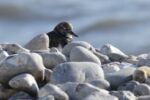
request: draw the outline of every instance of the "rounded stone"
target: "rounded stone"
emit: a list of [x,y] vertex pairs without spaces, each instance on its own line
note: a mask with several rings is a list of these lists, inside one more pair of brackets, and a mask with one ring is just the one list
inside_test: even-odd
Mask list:
[[27,73],[23,73],[25,74],[21,74],[16,76],[12,78],[9,82],[10,87],[11,87],[17,90],[24,91],[28,93],[34,97],[36,97],[39,91],[39,89],[36,81],[33,76]]
[[122,69],[127,68],[129,67],[133,67],[135,68],[138,67],[134,64],[126,62],[121,62],[119,66],[121,70]]
[[102,66],[103,69],[105,74],[112,73],[116,72],[120,70],[120,66],[119,68],[120,63],[118,62],[110,62],[112,63],[104,64]]
[[8,100],[34,100],[37,99],[31,96],[27,93],[22,91],[19,91],[17,92],[11,96]]
[[71,51],[70,56],[70,61],[79,62],[93,62],[98,64],[101,65],[101,63],[98,57],[93,54],[92,52],[85,48],[80,46],[78,46],[74,47]]
[[150,58],[142,58],[144,59],[139,59],[139,60],[136,65],[140,67],[141,66],[150,66]]
[[146,84],[139,84],[139,85],[135,87],[133,91],[136,96],[141,96],[150,95],[150,86]]
[[150,95],[145,95],[147,96],[141,96],[137,97],[137,99],[135,100],[150,100]]
[[58,88],[59,87],[68,94],[70,100],[77,100],[77,98],[75,94],[76,92],[76,88],[79,83],[77,82],[66,82],[68,83],[61,84],[57,84]]
[[32,51],[45,50],[49,50],[49,38],[47,34],[41,34],[35,37],[25,45],[25,49],[26,48]]
[[94,80],[103,79],[104,79],[104,73],[101,67],[101,66],[98,65],[98,64],[90,62],[68,62],[60,64],[53,69],[52,77],[51,78],[51,82],[55,84],[61,84],[67,82],[90,82]]
[[140,83],[136,81],[131,81],[126,83],[125,83],[118,87],[118,90],[122,90],[123,91],[124,90],[129,91],[133,91],[135,87],[139,85]]
[[22,53],[26,52],[24,53],[29,53],[31,51],[29,50],[24,48],[20,45],[16,43],[12,44],[11,43],[7,43],[5,44],[1,44],[1,45],[3,49],[4,50],[8,52],[8,54],[13,54]]
[[78,84],[76,88],[76,94],[77,100],[118,100],[116,97],[109,95],[109,92],[103,89],[98,88],[88,83],[80,83],[82,84]]
[[110,94],[115,96],[119,98],[119,100],[136,100],[136,98],[132,92],[128,91],[111,91],[111,93]]
[[90,84],[91,84],[99,88],[103,89],[110,90],[110,84],[107,80],[103,79],[98,79],[100,80],[95,80],[90,82]]
[[103,45],[100,51],[102,51],[100,52],[106,55],[110,58],[111,61],[122,61],[126,59],[127,57],[128,59],[128,56],[122,52],[122,51],[115,47],[110,44],[107,44]]
[[130,54],[128,58],[123,61],[129,63],[136,65],[137,64],[139,60],[138,60],[137,56],[131,55]]
[[108,56],[101,53],[97,51],[92,51],[94,55],[96,55],[98,57],[102,64],[105,64],[110,62],[109,57]]
[[37,81],[41,81],[44,80],[44,72],[45,66],[44,68],[42,57],[39,55],[35,53],[22,53],[18,54],[12,55],[6,58],[0,65],[0,81],[3,85],[7,84],[9,80],[19,74],[25,73],[29,73],[34,76]]
[[92,93],[97,92],[101,92],[103,94],[109,94],[109,92],[103,89],[98,88],[88,83],[81,83],[77,85],[76,90],[76,94],[78,99],[81,100],[83,100],[80,98],[84,98]]
[[66,57],[60,52],[54,52],[50,53],[39,53],[42,57],[43,58],[43,62],[45,67],[51,69],[55,67],[57,65],[61,63],[63,63],[67,61]]
[[45,97],[49,95],[55,96],[53,97],[57,100],[69,100],[69,98],[67,94],[58,87],[55,85],[49,83],[47,84],[43,87],[41,88],[38,94],[39,99],[40,98]]
[[55,100],[54,96],[50,95],[49,95],[45,97],[38,98],[38,100]]
[[111,88],[114,89],[116,89],[121,85],[132,80],[132,76],[134,72],[136,69],[137,68],[132,67],[128,67],[126,68],[120,70],[120,71],[112,73],[105,74],[106,80],[111,84]]
[[111,95],[104,95],[99,92],[98,92],[91,94],[81,100],[120,100],[116,97]]
[[142,66],[138,68],[134,71],[133,78],[133,80],[137,81],[141,83],[143,83],[147,81],[147,80],[150,76],[150,67],[146,66]]
[[88,43],[84,41],[74,41],[68,44],[63,48],[62,53],[68,57],[69,57],[70,53],[73,47],[74,48],[76,46],[81,46],[88,49],[92,48],[92,46]]

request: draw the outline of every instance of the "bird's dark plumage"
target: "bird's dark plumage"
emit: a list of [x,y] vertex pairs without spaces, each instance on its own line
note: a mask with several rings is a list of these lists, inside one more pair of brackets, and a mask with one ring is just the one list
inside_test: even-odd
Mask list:
[[71,24],[70,24],[67,22],[62,22],[57,25],[56,26],[53,31],[47,33],[47,35],[48,35],[50,40],[49,47],[51,48],[52,47],[56,47],[60,46],[63,47],[67,44],[73,40],[73,36],[78,37],[78,35],[77,35],[72,31],[72,27]]

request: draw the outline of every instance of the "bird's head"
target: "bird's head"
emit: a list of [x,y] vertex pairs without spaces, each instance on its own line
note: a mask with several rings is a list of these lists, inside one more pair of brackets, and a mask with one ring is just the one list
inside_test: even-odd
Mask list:
[[79,36],[72,31],[73,29],[73,27],[70,23],[66,22],[62,22],[58,24],[57,24],[55,28],[54,27],[54,31],[55,31],[60,34],[68,38],[74,38],[72,36],[78,37]]

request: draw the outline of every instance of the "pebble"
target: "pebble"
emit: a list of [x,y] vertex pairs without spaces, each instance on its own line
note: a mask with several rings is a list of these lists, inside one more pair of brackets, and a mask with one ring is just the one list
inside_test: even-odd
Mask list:
[[116,72],[120,70],[120,66],[119,68],[120,63],[118,62],[110,62],[112,63],[104,64],[102,66],[103,69],[105,74],[112,73]]
[[139,60],[138,57],[133,55],[129,55],[129,57],[125,59],[124,58],[124,62],[130,63],[134,65],[138,65],[137,64]]
[[100,51],[102,51],[100,52],[106,55],[110,58],[111,61],[120,61],[118,62],[125,60],[123,59],[127,59],[129,57],[127,55],[117,48],[110,44],[106,44],[102,46]]
[[67,82],[90,82],[94,80],[103,79],[104,79],[104,73],[100,65],[96,64],[97,63],[87,62],[68,62],[60,64],[54,68],[51,79],[51,82],[55,84],[59,84]]
[[124,90],[133,92],[134,88],[140,84],[139,82],[135,81],[131,80],[133,81],[130,81],[126,83],[125,83],[118,87],[118,90],[122,90],[123,91]]
[[70,100],[77,100],[77,98],[75,94],[76,94],[76,88],[79,83],[77,82],[67,82],[63,84],[57,84],[58,88],[59,87],[68,94]]
[[53,69],[56,65],[63,63],[67,61],[67,58],[60,52],[52,52],[50,53],[39,53],[43,59],[44,66],[49,69]]
[[84,41],[74,41],[68,44],[63,48],[62,52],[65,56],[69,57],[71,50],[76,46],[81,46],[88,49],[91,49],[92,47],[90,44]]
[[39,89],[36,81],[32,75],[27,73],[23,73],[25,74],[20,74],[11,79],[9,82],[10,87],[11,87],[17,90],[24,91],[30,94],[31,96],[36,97],[39,91]]
[[38,96],[40,98],[46,97],[50,95],[55,96],[53,97],[57,100],[69,100],[69,99],[68,95],[57,86],[53,84],[49,83],[47,84],[43,87],[40,89]]
[[146,54],[141,54],[137,56],[138,62],[135,64],[138,66],[149,66],[150,65],[149,60],[150,62],[150,53]]
[[150,100],[150,95],[145,95],[147,96],[141,96],[137,97],[137,100]]
[[74,47],[71,51],[70,56],[70,61],[75,62],[93,62],[98,64],[101,65],[101,62],[98,57],[93,54],[92,52],[85,48],[80,46],[78,46]]
[[77,100],[118,100],[117,97],[110,95],[109,92],[103,89],[98,88],[88,83],[80,83],[82,84],[78,84],[78,87],[77,85],[76,90]]
[[144,84],[140,84],[135,87],[133,91],[133,93],[137,96],[141,96],[150,95],[150,86],[146,84],[142,83]]
[[31,51],[27,49],[16,43],[12,44],[10,43],[6,43],[8,44],[0,44],[2,46],[3,50],[7,52],[7,53],[11,55],[11,54],[24,53],[29,53]]
[[29,73],[33,75],[37,81],[45,80],[44,79],[44,72],[45,66],[44,68],[42,57],[39,55],[35,53],[19,53],[21,54],[16,54],[9,56],[1,63],[0,64],[0,82],[4,85],[6,85],[10,79],[14,77],[19,74],[24,73]]
[[132,76],[134,72],[136,69],[137,68],[131,67],[127,68],[125,68],[120,70],[120,71],[112,73],[105,74],[106,80],[111,84],[111,88],[113,89],[117,89],[118,87],[124,83],[128,82],[132,80]]
[[24,46],[26,48],[32,51],[46,50],[49,50],[49,38],[47,34],[41,34],[35,37]]
[[143,66],[139,67],[134,71],[133,76],[133,80],[135,80],[141,83],[145,83],[148,79],[150,76],[150,67],[148,66]]
[[97,51],[93,51],[93,54],[97,56],[101,62],[103,64],[110,63],[110,60],[108,56],[101,53]]
[[107,80],[103,79],[98,79],[100,80],[95,80],[90,82],[90,84],[91,84],[99,88],[103,89],[110,90],[111,86],[110,88],[110,84]]
[[27,93],[22,91],[20,91],[11,96],[8,100],[35,100],[37,98],[34,98]]
[[122,69],[127,68],[129,67],[132,67],[137,68],[137,66],[131,63],[125,62],[121,62],[119,66],[121,70]]
[[118,98],[111,95],[101,95],[101,93],[97,92],[93,94],[91,94],[82,100],[120,100]]
[[54,96],[51,95],[47,95],[49,96],[42,97],[37,100],[55,100]]
[[141,66],[150,66],[150,59],[140,59],[137,63],[136,65],[140,67]]
[[134,94],[132,92],[128,91],[111,91],[110,94],[115,96],[119,98],[119,100],[136,100],[136,98]]

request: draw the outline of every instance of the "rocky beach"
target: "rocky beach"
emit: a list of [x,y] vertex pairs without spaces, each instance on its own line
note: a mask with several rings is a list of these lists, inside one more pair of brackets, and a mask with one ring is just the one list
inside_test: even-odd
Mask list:
[[49,48],[49,37],[45,34],[40,34],[24,45],[9,43],[0,44],[0,100],[150,100],[150,53],[135,55],[129,55],[123,52],[114,46],[110,44],[105,44],[100,48],[96,48],[87,42],[85,41],[74,41],[68,44],[62,49],[53,48]]

